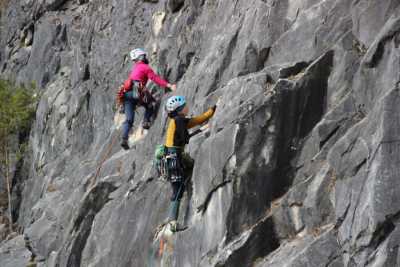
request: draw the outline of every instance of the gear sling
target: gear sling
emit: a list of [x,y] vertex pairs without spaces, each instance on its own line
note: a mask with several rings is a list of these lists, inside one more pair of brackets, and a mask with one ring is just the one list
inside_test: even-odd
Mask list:
[[119,89],[117,93],[117,102],[119,105],[123,105],[124,101],[124,97],[125,93],[132,91],[133,98],[135,98],[139,100],[139,104],[144,106],[149,104],[155,101],[154,97],[152,95],[148,89],[144,86],[144,84],[138,81],[132,81],[131,79],[127,79],[124,83]]
[[155,164],[159,177],[163,179],[172,183],[176,182],[180,182],[184,180],[184,167],[180,159],[182,157],[178,154],[182,152],[175,148],[168,148],[163,145],[159,145],[156,150],[156,159]]

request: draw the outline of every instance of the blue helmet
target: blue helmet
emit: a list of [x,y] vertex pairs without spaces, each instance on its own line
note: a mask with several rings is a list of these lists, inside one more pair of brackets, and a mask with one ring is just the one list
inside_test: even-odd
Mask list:
[[178,111],[179,108],[183,109],[182,108],[185,106],[186,102],[185,97],[183,96],[171,96],[167,101],[165,106],[167,111],[167,112],[172,113],[170,112]]

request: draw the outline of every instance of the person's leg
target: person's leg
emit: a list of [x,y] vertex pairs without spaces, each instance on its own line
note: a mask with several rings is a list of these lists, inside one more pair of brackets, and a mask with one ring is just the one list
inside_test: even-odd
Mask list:
[[178,219],[179,210],[180,202],[179,200],[175,200],[177,201],[172,201],[171,204],[168,219],[168,221],[173,221]]
[[152,119],[154,112],[155,100],[154,98],[148,90],[146,90],[142,93],[144,94],[142,101],[143,100],[142,104],[145,109],[143,121],[143,128],[145,129],[149,129],[151,125]]
[[152,118],[153,112],[153,106],[150,104],[144,106],[145,109],[143,121],[143,128],[145,129],[149,129],[151,125]]
[[180,201],[183,195],[184,189],[184,182],[175,182],[171,184],[173,192],[171,199],[171,204],[168,219],[171,231],[173,232],[182,231],[188,228],[187,227],[187,226],[182,225],[177,222],[179,215]]
[[125,92],[125,97],[124,106],[126,119],[125,120],[122,127],[122,144],[121,144],[125,149],[129,149],[129,147],[127,147],[127,143],[129,135],[129,133],[132,127],[134,120],[135,111],[136,103],[129,93],[130,92],[126,93]]
[[190,179],[191,178],[194,165],[194,161],[190,156],[188,153],[182,153],[181,158],[181,162],[182,166],[181,166],[183,170],[183,175],[186,179]]
[[172,191],[172,195],[170,200],[173,201],[180,200],[182,197],[184,189],[184,185],[183,182],[173,182],[171,183]]
[[168,222],[169,221],[177,220],[178,216],[180,200],[179,202],[178,198],[178,194],[180,186],[180,183],[174,182],[172,183],[171,184],[172,191],[171,200],[170,198],[171,202],[168,218]]

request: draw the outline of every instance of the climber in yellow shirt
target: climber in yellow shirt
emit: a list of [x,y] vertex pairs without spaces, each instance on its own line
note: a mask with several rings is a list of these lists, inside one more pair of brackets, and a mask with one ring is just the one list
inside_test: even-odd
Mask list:
[[176,221],[178,217],[179,203],[185,189],[185,182],[189,175],[193,166],[193,160],[187,155],[183,153],[185,145],[189,143],[190,136],[188,129],[204,123],[208,121],[213,116],[216,109],[216,105],[211,108],[201,115],[192,118],[187,117],[189,110],[184,97],[182,96],[172,96],[167,100],[166,107],[169,119],[165,143],[166,151],[166,155],[169,159],[168,163],[169,173],[168,180],[171,182],[173,193],[171,197],[172,204],[169,219],[171,226],[171,230],[175,231],[184,230],[177,225]]

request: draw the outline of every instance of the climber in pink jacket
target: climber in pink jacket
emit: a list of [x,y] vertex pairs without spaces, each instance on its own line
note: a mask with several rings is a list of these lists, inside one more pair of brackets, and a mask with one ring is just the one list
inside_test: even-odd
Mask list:
[[130,79],[133,81],[138,81],[143,84],[147,84],[149,78],[151,80],[161,87],[165,88],[169,88],[173,89],[174,85],[169,84],[169,83],[157,75],[146,62],[147,60],[143,61],[139,61],[135,63],[133,67],[130,75]]
[[148,64],[147,55],[143,49],[138,48],[131,51],[130,54],[131,59],[134,63],[133,67],[128,80],[124,84],[119,93],[121,96],[121,100],[126,117],[122,130],[122,141],[121,146],[125,149],[129,149],[128,140],[129,132],[133,125],[136,106],[141,105],[145,107],[144,119],[142,127],[145,129],[149,129],[151,122],[151,118],[154,112],[154,98],[145,87],[149,79],[151,80],[161,87],[175,91],[177,85],[169,83],[154,73],[154,72]]

